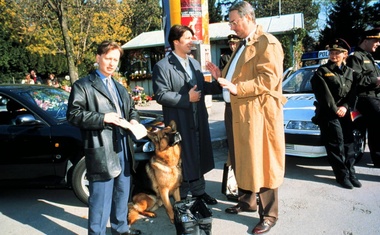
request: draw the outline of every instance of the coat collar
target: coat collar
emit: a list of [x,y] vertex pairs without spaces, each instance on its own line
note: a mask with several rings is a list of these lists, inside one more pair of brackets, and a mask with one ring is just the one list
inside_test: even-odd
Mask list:
[[255,45],[259,40],[259,39],[264,33],[261,25],[257,25],[255,33],[250,37],[246,43],[246,46],[242,54],[239,59],[238,64],[244,64],[248,61],[252,59],[256,55],[257,51],[257,49]]
[[[89,80],[92,82],[92,86],[101,93],[105,96],[112,101],[112,98],[111,98],[109,93],[104,83],[97,73],[95,71],[91,73],[90,76]],[[117,90],[117,85],[116,88]]]
[[[173,64],[173,70],[177,72],[180,77],[186,81],[190,79],[189,75],[188,75],[178,59],[173,53],[174,52],[170,52],[168,56],[168,61],[172,66]],[[192,65],[192,63],[189,57],[189,62],[191,67]]]

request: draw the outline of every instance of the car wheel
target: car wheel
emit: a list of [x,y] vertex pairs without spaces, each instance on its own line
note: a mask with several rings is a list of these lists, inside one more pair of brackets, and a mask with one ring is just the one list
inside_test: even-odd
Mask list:
[[72,177],[72,184],[73,190],[78,199],[87,205],[88,205],[89,190],[88,185],[89,187],[89,183],[86,177],[86,171],[85,158],[82,158],[75,166]]

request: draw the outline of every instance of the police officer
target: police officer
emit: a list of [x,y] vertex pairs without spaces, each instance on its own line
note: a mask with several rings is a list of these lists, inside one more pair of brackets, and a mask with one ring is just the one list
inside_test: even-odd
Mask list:
[[236,50],[238,42],[240,42],[241,39],[236,35],[235,34],[231,34],[227,36],[228,40],[228,43],[231,51],[229,52],[223,53],[221,56],[219,64],[219,68],[222,70],[227,64],[231,57],[233,51],[234,52]]
[[380,70],[377,66],[371,53],[375,52],[377,47],[380,46],[380,26],[364,32],[359,42],[359,44],[352,55],[351,54],[347,60],[347,65],[358,73],[357,80],[357,95],[358,99],[356,109],[363,115],[368,132],[368,144],[372,161],[375,168],[380,168]]
[[342,39],[337,39],[328,45],[329,55],[329,59],[327,63],[320,66],[314,75],[311,80],[312,88],[318,103],[317,108],[317,113],[319,113],[319,119],[317,122],[321,131],[321,136],[327,152],[327,158],[333,170],[337,182],[344,188],[351,189],[354,187],[361,187],[361,184],[356,177],[354,167],[355,159],[353,129],[353,124],[350,113],[350,108],[355,104],[354,81],[354,71],[345,65],[345,59],[347,58],[350,48],[346,41]]

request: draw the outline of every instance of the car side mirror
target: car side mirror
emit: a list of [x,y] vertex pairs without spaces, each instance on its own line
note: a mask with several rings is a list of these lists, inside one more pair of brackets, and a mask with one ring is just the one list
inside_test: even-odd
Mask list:
[[34,116],[31,114],[23,114],[18,116],[17,116],[15,120],[16,125],[35,125],[42,124],[42,122],[38,120],[36,120]]

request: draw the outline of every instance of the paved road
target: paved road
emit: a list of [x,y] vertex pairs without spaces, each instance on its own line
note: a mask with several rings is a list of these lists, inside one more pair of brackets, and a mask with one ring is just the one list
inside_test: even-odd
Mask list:
[[[277,224],[269,234],[276,235],[296,235],[300,234],[317,235],[323,234],[332,235],[376,235],[380,234],[379,220],[380,216],[380,169],[374,169],[368,166],[369,157],[367,153],[356,168],[363,185],[360,189],[349,190],[338,187],[334,180],[332,172],[325,159],[310,159],[291,157],[286,158],[286,174],[284,183],[279,191],[280,203],[280,217]],[[0,194],[0,234],[26,234],[30,235],[49,234],[59,235],[80,234],[86,234],[87,218],[87,208],[78,201],[71,190],[63,189],[6,189],[2,188]],[[216,168],[206,175],[208,193],[214,196],[219,200],[219,204],[210,207],[213,213],[212,231],[214,235],[234,234],[249,234],[253,227],[258,221],[258,213],[244,213],[237,215],[229,215],[224,213],[224,209],[235,203],[227,201],[220,191],[223,164],[226,159],[226,148],[215,149]],[[169,221],[163,208],[159,208],[157,218],[138,221],[134,227],[140,229],[147,235],[175,235],[175,228]]]
[[[356,168],[358,177],[363,184],[363,188],[350,190],[339,187],[335,182],[332,171],[325,158],[310,159],[287,156],[285,180],[279,191],[280,202],[279,221],[269,234],[274,235],[368,235],[376,235],[380,234],[379,220],[380,216],[380,169],[371,168],[368,152],[363,158]],[[9,188],[0,188],[0,234],[14,235],[25,234],[31,235],[50,234],[57,235],[86,234],[87,220],[87,208],[76,198],[71,190],[65,189]],[[232,235],[249,234],[258,220],[258,213],[244,213],[237,215],[229,215],[224,213],[224,209],[235,204],[225,199],[224,195],[220,192],[223,164],[226,160],[227,150],[222,144],[214,147],[216,168],[206,175],[208,193],[216,197],[220,203],[210,207],[213,213],[212,235]],[[132,227],[142,229],[144,235],[175,235],[175,228],[169,221],[163,207],[157,211],[157,218],[151,219],[141,219]],[[220,116],[221,108],[213,104],[210,118],[211,128],[220,128],[222,124]],[[222,136],[224,132],[220,132],[215,138]]]

